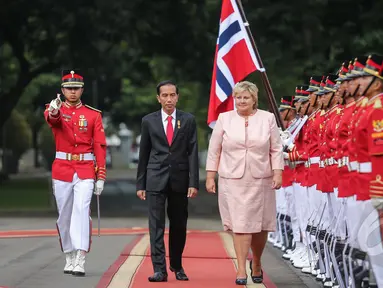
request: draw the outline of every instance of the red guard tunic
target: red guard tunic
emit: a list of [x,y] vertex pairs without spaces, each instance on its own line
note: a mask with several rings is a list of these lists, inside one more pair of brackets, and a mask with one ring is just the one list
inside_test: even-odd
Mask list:
[[321,111],[321,123],[319,127],[318,141],[318,145],[320,161],[317,180],[316,185],[317,183],[317,189],[318,191],[327,192],[328,183],[326,183],[325,172],[326,149],[326,145],[325,132],[326,127],[329,116],[329,111],[324,111],[324,109],[322,113]]
[[367,97],[362,102],[360,110],[358,114],[359,115],[358,119],[355,124],[355,131],[353,141],[356,148],[356,159],[358,163],[358,172],[356,178],[356,190],[357,200],[366,200],[370,199],[369,194],[369,184],[371,176],[371,162],[368,149],[368,141],[365,140],[369,138],[368,129],[369,123],[368,119],[372,109],[373,105],[372,101],[367,103]]
[[330,112],[330,118],[326,127],[326,144],[327,148],[326,152],[327,158],[326,172],[326,176],[329,182],[332,187],[332,191],[338,187],[338,176],[339,178],[338,169],[338,163],[336,159],[336,152],[338,148],[338,144],[336,141],[336,136],[338,133],[339,126],[339,122],[342,116],[343,109],[340,105],[336,105]]
[[[46,121],[52,129],[54,135],[56,146],[56,152],[62,152],[61,155],[66,155],[69,160],[59,159],[55,159],[52,166],[52,178],[58,180],[68,182],[72,182],[75,172],[80,179],[92,179],[105,180],[106,176],[106,140],[102,122],[102,117],[100,111],[86,105],[80,103],[75,106],[71,106],[64,102],[56,116],[50,116],[48,111],[49,103],[46,107],[44,114]],[[82,160],[83,155],[89,153],[93,153],[95,160]]]
[[367,120],[368,144],[368,150],[371,162],[371,170],[369,186],[369,196],[372,198],[383,198],[383,131],[383,94],[380,94],[370,99],[373,100],[371,111]]
[[319,157],[320,155],[318,142],[319,136],[319,132],[320,126],[323,121],[324,110],[316,110],[314,118],[313,116],[312,124],[308,133],[308,137],[306,138],[307,144],[307,153],[309,156],[310,166],[308,170],[307,184],[309,188],[310,187],[318,183],[319,175],[318,176],[319,168]]
[[[309,157],[310,147],[312,130],[315,125],[315,121],[317,120],[317,115],[319,115],[318,110],[314,111],[309,117],[302,130],[302,146],[295,146],[293,150],[289,154],[289,160],[293,162],[302,161],[309,162]],[[301,179],[301,185],[304,187],[309,187],[313,185],[309,181],[310,167],[309,169],[305,163],[304,175]],[[317,155],[317,163],[312,164],[314,168],[319,169],[319,155]],[[320,153],[316,150],[317,154]],[[318,126],[317,128],[319,128],[319,124]],[[317,143],[316,146],[317,148]]]
[[[303,161],[296,160],[295,165],[296,165],[294,171],[294,178],[296,183],[300,183],[302,186],[306,186],[305,183],[305,166]],[[303,126],[301,130],[295,139],[295,149],[299,151],[303,151],[304,149],[303,136],[307,127],[307,121]]]
[[[293,185],[293,181],[294,173],[293,169],[291,169],[288,163],[290,162],[286,160],[285,159],[285,164],[284,169],[282,173],[282,187],[289,187]],[[290,121],[287,125],[288,128],[292,123],[294,121]]]
[[337,147],[336,156],[335,156],[338,160],[339,173],[338,188],[338,197],[342,198],[351,196],[350,191],[348,178],[349,172],[347,162],[348,162],[349,154],[347,143],[350,135],[349,126],[355,110],[355,100],[345,106],[339,125],[336,141],[338,143]]
[[357,168],[358,170],[357,153],[357,147],[355,144],[356,139],[355,138],[355,125],[360,116],[359,112],[361,111],[361,107],[364,101],[366,105],[366,101],[364,97],[362,97],[356,101],[354,112],[349,125],[349,137],[347,141],[347,147],[349,154],[349,162],[348,166],[349,172],[348,176],[349,186],[349,191],[348,195],[353,196],[357,194],[358,185],[356,177],[358,173]]
[[338,105],[336,105],[330,110],[329,115],[329,119],[326,125],[325,134],[326,140],[325,145],[326,151],[325,149],[326,159],[326,172],[325,177],[329,185],[328,192],[333,192],[334,188],[338,188],[338,166],[336,158],[336,152],[338,148],[338,144],[336,141],[336,136],[338,131],[340,119],[341,119],[343,109]]

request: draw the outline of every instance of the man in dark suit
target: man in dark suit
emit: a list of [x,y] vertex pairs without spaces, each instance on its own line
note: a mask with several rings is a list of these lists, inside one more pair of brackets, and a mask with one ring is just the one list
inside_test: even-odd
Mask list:
[[155,274],[149,277],[149,282],[162,282],[167,281],[164,238],[165,220],[165,202],[168,201],[167,212],[170,224],[169,231],[169,242],[170,270],[175,273],[177,280],[189,280],[182,266],[182,254],[185,247],[188,212],[188,198],[196,197],[199,186],[199,168],[196,123],[193,115],[176,109],[179,96],[178,87],[172,81],[163,81],[157,85],[157,98],[162,107],[159,111],[147,115],[142,119],[140,149],[137,176],[137,196],[143,200],[148,200],[149,212],[149,227],[151,251],[151,257]]

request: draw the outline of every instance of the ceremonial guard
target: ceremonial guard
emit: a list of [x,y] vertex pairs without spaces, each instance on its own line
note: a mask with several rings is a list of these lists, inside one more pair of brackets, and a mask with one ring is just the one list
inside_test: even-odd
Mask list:
[[[383,183],[381,175],[383,174],[383,144],[383,107],[382,103],[383,97],[383,60],[382,56],[374,55],[370,55],[362,71],[356,71],[360,79],[360,89],[366,100],[359,117],[355,125],[355,144],[357,147],[358,174],[357,179],[358,186],[356,198],[360,216],[359,221],[357,239],[361,250],[367,253],[376,281],[377,287],[383,287],[383,257],[382,234],[383,229],[381,223],[383,212]],[[374,243],[373,245],[367,243],[368,237],[372,238]]]
[[[297,247],[291,255],[284,255],[286,259],[289,257],[294,266],[301,269],[309,266],[308,251],[308,240],[304,232],[309,216],[309,211],[307,203],[304,199],[308,200],[307,185],[308,184],[307,169],[302,168],[302,163],[305,163],[306,168],[308,168],[307,162],[308,160],[307,145],[308,133],[309,135],[312,124],[309,118],[305,117],[303,121],[304,126],[301,127],[300,135],[293,146],[287,143],[291,142],[289,139],[283,142],[290,151],[289,153],[285,153],[285,158],[301,166],[299,169],[297,165],[297,171],[300,169],[304,169],[303,176],[297,176],[297,182],[300,181],[299,185],[294,185],[294,193],[298,194],[300,199],[297,211],[299,211],[298,216],[301,228],[302,238],[303,243],[296,243]],[[312,103],[306,98],[307,92],[305,91],[305,95],[301,94],[303,98],[301,98],[305,103],[303,104],[304,114],[308,114],[312,113],[313,109]],[[313,78],[312,81],[316,81]]]
[[[286,125],[287,129],[281,133],[286,163],[283,182],[284,199],[280,198],[279,207],[292,207],[288,191],[292,183],[296,214],[299,225],[300,240],[293,224],[294,212],[289,208],[280,211],[288,214],[292,229],[282,229],[282,239],[294,238],[294,249],[285,251],[282,258],[289,259],[296,268],[300,268],[302,272],[314,275],[326,287],[354,288],[359,287],[383,287],[383,260],[382,229],[379,225],[383,218],[383,143],[383,57],[376,55],[358,57],[351,61],[345,61],[339,70],[338,75],[316,76],[311,77],[308,89],[297,87],[293,104],[290,98],[284,97],[280,109],[282,119],[287,120],[289,107],[295,106],[299,119]],[[292,174],[287,167],[292,167]]]
[[343,63],[338,76],[337,80],[340,84],[339,88],[337,92],[340,96],[340,101],[343,105],[342,117],[340,119],[336,136],[335,141],[337,144],[337,149],[335,153],[335,158],[337,159],[339,171],[338,174],[338,198],[346,198],[350,196],[348,191],[350,191],[348,178],[349,170],[348,171],[349,156],[347,146],[348,140],[350,133],[349,129],[349,125],[353,116],[355,108],[355,101],[351,94],[348,90],[348,84],[349,80],[346,75],[352,67],[352,61],[350,61],[348,66],[347,63]]
[[329,110],[327,122],[325,126],[325,141],[323,145],[323,149],[325,156],[325,176],[327,187],[321,192],[329,192],[328,196],[331,206],[329,204],[330,219],[338,215],[341,204],[338,198],[338,163],[336,159],[337,144],[336,139],[337,131],[339,127],[339,122],[341,118],[343,110],[339,104],[339,98],[337,92],[339,85],[336,84],[337,75],[329,75],[326,80],[326,84],[325,88],[326,92],[324,101]]
[[[347,74],[346,74],[348,81],[348,89],[349,97],[353,97],[355,100],[355,105],[353,105],[353,112],[348,124],[348,138],[346,142],[346,146],[343,152],[346,156],[345,163],[348,169],[348,173],[346,177],[348,184],[346,194],[347,198],[346,201],[346,216],[345,220],[347,224],[348,237],[346,245],[352,249],[359,249],[360,247],[358,239],[361,215],[360,205],[356,200],[359,188],[358,179],[358,162],[357,158],[358,154],[357,149],[355,132],[356,124],[368,101],[363,95],[364,92],[361,86],[362,79],[361,75],[366,62],[367,57],[359,56],[354,61]],[[349,260],[353,258],[350,252],[353,250],[348,250],[349,253],[344,254],[343,261],[343,265],[345,273],[349,277],[345,277],[345,283],[346,285],[350,283],[350,279],[354,273],[354,267],[349,264]]]
[[323,192],[323,185],[325,185],[325,161],[326,157],[325,152],[323,147],[325,142],[325,131],[326,123],[328,119],[328,108],[325,104],[323,100],[325,92],[324,88],[326,79],[322,79],[319,90],[314,93],[318,96],[317,100],[320,107],[320,113],[318,117],[320,118],[320,123],[318,132],[318,138],[319,160],[320,158],[319,164],[318,175],[316,185],[316,190]]
[[63,103],[59,95],[48,104],[44,113],[45,119],[52,130],[55,139],[56,153],[52,168],[53,189],[58,211],[57,229],[59,234],[61,248],[66,257],[66,262],[63,273],[79,276],[85,276],[85,255],[90,249],[92,228],[90,214],[90,204],[93,192],[99,196],[102,192],[106,175],[106,140],[102,120],[101,111],[82,104],[80,99],[84,89],[84,81],[79,71],[63,71],[61,89],[65,99]]
[[[294,213],[290,214],[292,224],[293,236],[292,236],[294,244],[292,248],[294,250],[287,250],[282,258],[289,259],[305,247],[302,242],[304,241],[304,235],[302,232],[303,226],[305,225],[302,217],[302,206],[301,184],[305,175],[304,170],[305,169],[303,161],[296,161],[298,162],[290,161],[287,156],[285,159],[292,171],[291,180],[284,178],[289,176],[286,167],[284,171],[286,174],[283,179],[284,183],[292,182],[293,192],[293,199],[294,203],[292,204],[295,209],[298,228],[293,224],[294,218]],[[308,100],[302,93],[302,85],[298,85],[295,91],[295,95],[293,98],[293,104],[295,107],[297,112],[296,119],[288,128],[290,136],[295,134],[294,143],[287,143],[287,146],[292,146],[299,150],[303,144],[302,130],[305,126],[305,121],[307,118],[304,119],[306,109],[303,102]],[[282,104],[281,106],[283,110]]]
[[[284,237],[285,248],[286,252],[291,252],[292,248],[294,248],[296,242],[300,242],[300,233],[299,224],[296,211],[293,187],[293,176],[294,172],[292,166],[288,160],[285,160],[285,164],[282,176],[283,181],[280,189],[276,190],[277,208],[280,207],[281,212],[279,216],[280,220],[283,220],[285,225],[283,226],[284,235],[286,235],[286,222],[291,222],[292,236],[293,238],[291,242],[289,238]],[[296,113],[296,109],[294,106],[294,96],[283,96],[281,99],[281,104],[279,108],[282,120],[285,122],[285,126],[290,133],[293,133],[299,124],[299,118]],[[279,246],[277,242],[275,246]],[[283,215],[284,212],[287,215]]]
[[320,146],[321,154],[321,168],[322,173],[318,183],[322,184],[320,188],[318,188],[322,193],[322,199],[320,207],[323,207],[323,216],[320,225],[324,228],[319,234],[319,240],[323,245],[323,257],[321,254],[322,262],[324,260],[325,270],[320,272],[323,276],[324,279],[324,287],[332,287],[335,277],[331,266],[334,266],[334,271],[339,270],[336,263],[331,264],[334,257],[330,239],[334,235],[337,228],[337,223],[333,220],[338,216],[337,209],[337,201],[334,194],[334,189],[337,184],[336,182],[334,186],[335,177],[338,172],[336,164],[333,157],[336,146],[335,139],[336,127],[334,121],[339,121],[340,110],[337,106],[337,98],[334,96],[337,88],[335,81],[338,76],[330,73],[327,77],[321,90],[322,96],[322,108],[326,111],[324,115],[324,120],[321,125],[322,129],[322,134]]

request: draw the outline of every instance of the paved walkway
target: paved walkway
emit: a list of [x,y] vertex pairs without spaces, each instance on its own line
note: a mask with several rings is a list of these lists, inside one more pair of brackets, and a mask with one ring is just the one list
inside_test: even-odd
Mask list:
[[[147,220],[142,218],[112,219],[102,219],[101,237],[97,237],[97,226],[94,232],[91,253],[87,255],[86,272],[86,277],[78,278],[62,273],[65,260],[60,250],[54,227],[54,219],[41,218],[15,219],[5,219],[0,219],[0,285],[12,288],[26,287],[31,288],[59,288],[63,287],[80,288],[128,287],[133,288],[158,287],[215,287],[219,288],[236,287],[234,283],[236,262],[230,234],[220,232],[221,226],[219,221],[209,221],[194,219],[190,219],[188,239],[185,255],[185,268],[191,280],[187,283],[181,283],[175,280],[171,274],[168,283],[160,284],[147,283],[147,277],[152,271],[148,249],[149,241],[146,228]],[[267,247],[263,257],[266,287],[317,287],[314,282],[306,281],[297,273],[290,268],[281,258],[278,251],[271,247]],[[248,287],[256,287],[250,281]],[[209,231],[204,230],[210,225]],[[217,274],[212,277],[212,271]]]
[[[115,168],[108,168],[107,171],[107,180],[111,180],[111,181],[120,179],[127,180],[136,180],[137,172],[136,168],[127,168],[123,169]],[[14,174],[10,175],[10,179],[18,179],[39,178],[51,178],[51,172],[43,168],[30,168],[19,172],[18,174]],[[204,181],[206,178],[206,173],[205,169],[200,169],[199,172],[200,181]]]

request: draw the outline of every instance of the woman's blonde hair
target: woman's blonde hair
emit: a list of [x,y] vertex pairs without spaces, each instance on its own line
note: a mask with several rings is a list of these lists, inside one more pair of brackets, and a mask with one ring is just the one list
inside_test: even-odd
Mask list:
[[259,91],[257,87],[254,83],[247,81],[241,81],[243,82],[239,82],[234,86],[233,93],[233,97],[236,97],[237,94],[244,92],[249,92],[251,96],[255,102],[253,106],[253,109],[256,109],[258,105],[258,91]]

